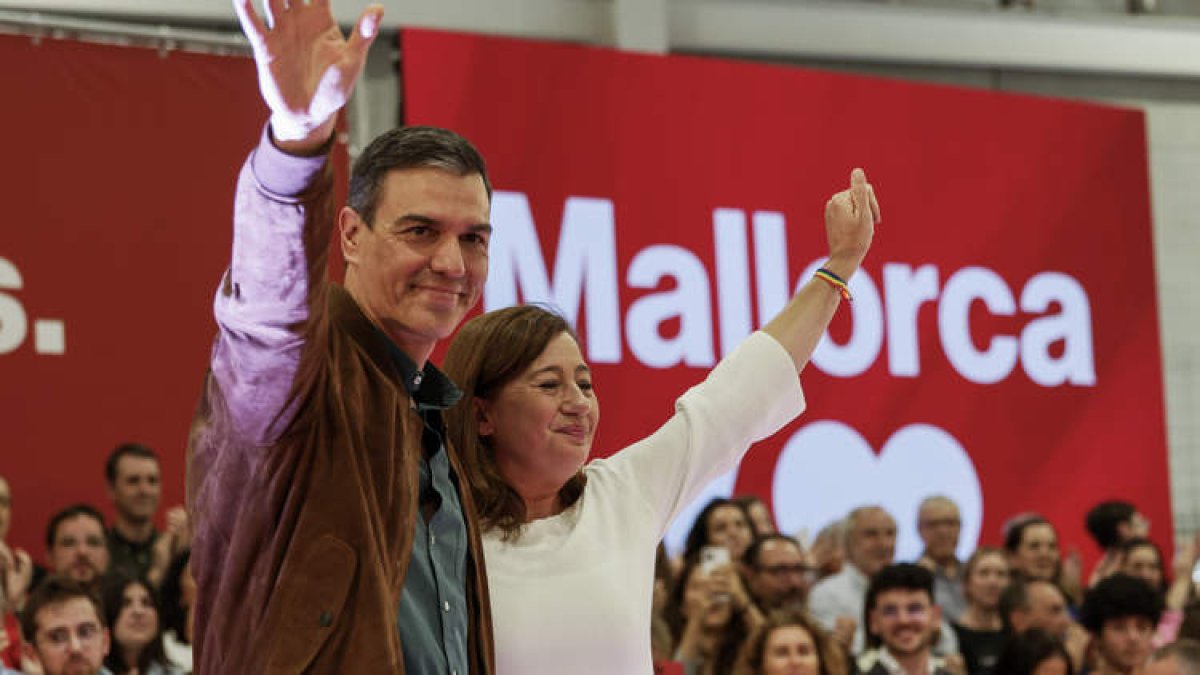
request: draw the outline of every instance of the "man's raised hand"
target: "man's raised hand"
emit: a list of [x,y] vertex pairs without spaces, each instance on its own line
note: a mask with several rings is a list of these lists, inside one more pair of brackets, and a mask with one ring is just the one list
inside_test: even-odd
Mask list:
[[254,53],[261,93],[271,112],[271,128],[275,140],[281,149],[298,154],[314,151],[323,146],[332,134],[337,112],[347,103],[365,64],[368,49],[378,33],[384,7],[377,4],[370,5],[363,11],[348,37],[343,36],[332,16],[328,0],[266,0],[265,17],[260,17],[254,8],[255,0],[233,0],[234,7]]

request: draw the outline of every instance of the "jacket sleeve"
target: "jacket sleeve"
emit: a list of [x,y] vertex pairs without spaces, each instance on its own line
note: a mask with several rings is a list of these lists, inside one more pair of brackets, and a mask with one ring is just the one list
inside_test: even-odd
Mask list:
[[269,445],[284,430],[293,410],[286,411],[303,349],[323,314],[329,244],[334,217],[331,189],[332,177],[327,156],[299,157],[288,155],[274,147],[265,128],[259,144],[240,171],[235,202],[232,259],[214,301],[214,313],[219,332],[212,353],[210,386],[217,387],[232,432],[252,446]]

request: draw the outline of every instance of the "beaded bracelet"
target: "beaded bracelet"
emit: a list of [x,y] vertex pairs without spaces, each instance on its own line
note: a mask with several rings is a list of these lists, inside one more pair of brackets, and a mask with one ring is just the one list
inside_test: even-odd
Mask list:
[[815,277],[824,281],[834,287],[847,302],[852,302],[853,298],[849,290],[847,282],[829,270],[822,267],[816,271]]

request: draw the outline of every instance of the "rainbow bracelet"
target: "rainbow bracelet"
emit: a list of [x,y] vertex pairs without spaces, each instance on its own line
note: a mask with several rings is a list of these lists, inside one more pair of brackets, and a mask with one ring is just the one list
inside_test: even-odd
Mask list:
[[834,287],[847,302],[852,302],[853,299],[846,281],[827,269],[822,267],[815,272],[815,277],[824,281]]

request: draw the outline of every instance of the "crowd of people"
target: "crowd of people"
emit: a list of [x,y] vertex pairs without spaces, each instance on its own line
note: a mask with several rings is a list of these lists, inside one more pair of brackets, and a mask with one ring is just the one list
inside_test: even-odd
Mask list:
[[[6,478],[0,475],[0,631],[0,674],[53,675],[60,673],[92,673],[150,675],[180,675],[191,671],[191,609],[195,602],[195,584],[189,566],[191,535],[187,511],[179,506],[160,514],[161,481],[158,457],[151,448],[131,442],[113,449],[104,468],[114,519],[109,524],[96,506],[83,503],[70,504],[52,515],[46,527],[44,564],[35,561],[30,553],[5,542],[13,513],[11,490]],[[161,532],[154,524],[159,516],[167,525]]]

